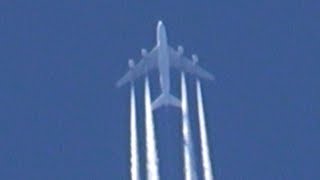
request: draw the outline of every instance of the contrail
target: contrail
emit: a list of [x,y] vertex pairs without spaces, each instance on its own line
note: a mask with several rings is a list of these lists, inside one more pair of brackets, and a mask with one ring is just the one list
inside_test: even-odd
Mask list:
[[150,91],[148,77],[146,77],[145,82],[145,111],[146,125],[145,123],[146,129],[146,143],[147,163],[147,179],[150,180],[159,180],[158,163],[158,159],[156,145],[155,134],[154,130],[153,117],[151,105]]
[[131,180],[140,180],[139,169],[139,163],[138,144],[137,139],[136,112],[135,92],[134,86],[132,82],[131,89],[131,96],[130,115],[130,139],[131,157],[130,161],[131,165]]
[[197,78],[196,84],[197,88],[197,99],[199,119],[200,132],[201,144],[201,150],[203,167],[204,175],[204,179],[207,180],[213,180],[214,178],[212,171],[212,167],[210,159],[208,143],[208,139],[206,130],[205,117],[203,103],[201,87],[200,82]]
[[182,71],[181,76],[181,100],[182,108],[181,106],[182,114],[182,125],[183,141],[184,159],[184,163],[185,179],[188,180],[196,180],[197,176],[196,171],[194,165],[194,159],[193,155],[194,155],[193,149],[193,145],[189,120],[188,104],[187,97],[187,93],[185,77],[184,73]]

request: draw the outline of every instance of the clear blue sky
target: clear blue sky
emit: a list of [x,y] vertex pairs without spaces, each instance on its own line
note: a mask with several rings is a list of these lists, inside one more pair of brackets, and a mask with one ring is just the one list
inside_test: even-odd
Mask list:
[[[213,83],[203,82],[208,125],[210,147],[217,180],[245,179],[250,180],[283,180],[320,179],[320,145],[319,80],[320,40],[319,3],[315,1],[276,0],[262,1],[243,1],[231,0],[186,2],[182,1],[153,1],[147,2],[90,0],[56,1],[21,1],[1,0],[0,5],[0,179],[14,180],[107,179],[115,180],[129,179],[129,87],[117,89],[115,83],[127,69],[127,58],[139,59],[142,46],[150,50],[155,42],[155,28],[158,20],[163,20],[167,28],[169,41],[173,46],[183,45],[188,56],[196,52],[199,56],[201,65],[215,74],[217,80]],[[174,109],[161,109],[156,115],[156,121],[161,173],[162,179],[182,179],[182,150],[179,111]],[[198,137],[195,104],[194,78],[188,77],[193,133]],[[142,80],[137,81],[139,112],[139,136],[144,138],[143,119]],[[176,76],[171,83],[177,95],[179,82]],[[152,85],[157,86],[156,74],[153,74]],[[195,150],[199,152],[199,141],[196,141]],[[144,166],[144,155],[141,156],[142,169]],[[154,96],[158,93],[158,89],[153,89]],[[145,170],[140,170],[144,178]],[[139,142],[143,145],[144,139]]]

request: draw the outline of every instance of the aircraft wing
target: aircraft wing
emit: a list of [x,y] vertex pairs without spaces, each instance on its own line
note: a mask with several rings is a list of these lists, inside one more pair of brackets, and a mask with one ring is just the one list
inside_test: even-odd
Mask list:
[[157,53],[158,49],[156,45],[156,47],[148,53],[135,65],[131,68],[129,70],[116,84],[117,87],[119,87],[129,82],[131,82],[143,75],[145,74],[156,67],[157,67]]
[[214,76],[212,74],[201,67],[196,63],[195,63],[190,59],[186,57],[183,55],[179,55],[178,51],[175,50],[171,47],[169,47],[170,65],[171,66],[177,69],[188,73],[193,74],[201,78],[207,79],[210,80],[214,80]]

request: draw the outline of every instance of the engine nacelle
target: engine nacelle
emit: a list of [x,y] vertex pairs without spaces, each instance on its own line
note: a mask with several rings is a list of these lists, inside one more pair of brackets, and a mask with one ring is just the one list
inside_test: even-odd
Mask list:
[[130,69],[134,67],[135,65],[134,60],[133,59],[129,59],[128,61],[128,65]]
[[142,57],[145,57],[147,54],[147,50],[143,48],[142,50],[141,48],[141,53]]
[[197,55],[195,54],[192,55],[192,60],[194,65],[198,63],[199,59]]
[[178,52],[179,57],[180,56],[183,55],[184,51],[184,48],[182,46],[178,46],[177,50]]

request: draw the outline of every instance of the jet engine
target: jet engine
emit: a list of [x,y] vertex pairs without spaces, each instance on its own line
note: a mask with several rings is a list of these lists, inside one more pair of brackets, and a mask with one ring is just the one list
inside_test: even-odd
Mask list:
[[142,57],[145,57],[147,54],[147,50],[143,48],[142,47],[141,52]]
[[192,60],[194,65],[198,63],[199,60],[197,55],[195,54],[192,55]]
[[178,55],[181,56],[184,52],[184,48],[182,46],[178,46],[177,51],[178,51]]
[[128,61],[128,65],[130,69],[134,67],[135,65],[134,60],[133,59],[129,59]]

